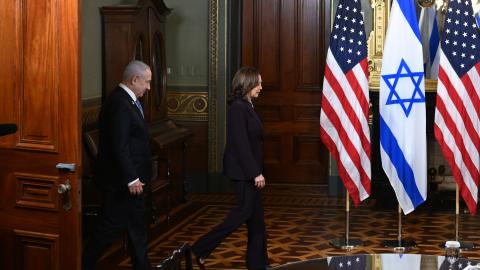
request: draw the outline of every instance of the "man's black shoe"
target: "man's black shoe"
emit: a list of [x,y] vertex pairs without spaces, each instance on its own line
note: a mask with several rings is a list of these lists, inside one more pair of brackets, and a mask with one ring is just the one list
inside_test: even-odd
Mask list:
[[200,270],[205,270],[205,259],[199,256],[195,256],[195,258],[196,262],[199,267]]

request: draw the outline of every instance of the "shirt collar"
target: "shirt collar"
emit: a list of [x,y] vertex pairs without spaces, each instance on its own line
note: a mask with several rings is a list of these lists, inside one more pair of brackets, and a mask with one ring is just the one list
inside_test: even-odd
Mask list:
[[119,86],[126,91],[133,100],[134,101],[136,102],[137,98],[133,92],[129,87],[122,83],[120,83]]

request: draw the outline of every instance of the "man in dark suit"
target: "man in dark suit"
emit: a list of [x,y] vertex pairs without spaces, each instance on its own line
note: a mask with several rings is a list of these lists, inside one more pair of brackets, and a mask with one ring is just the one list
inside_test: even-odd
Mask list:
[[98,163],[96,167],[96,178],[103,191],[103,212],[94,235],[85,248],[83,258],[83,269],[94,269],[97,261],[113,242],[126,230],[128,234],[130,252],[134,269],[142,270],[151,268],[147,255],[148,242],[147,233],[147,225],[145,219],[145,204],[144,193],[145,185],[149,185],[152,175],[152,165],[148,131],[141,105],[138,98],[143,96],[145,92],[149,90],[152,74],[148,65],[139,61],[131,61],[125,69],[122,81],[119,85],[110,95],[102,107],[99,120],[100,139],[99,144]]

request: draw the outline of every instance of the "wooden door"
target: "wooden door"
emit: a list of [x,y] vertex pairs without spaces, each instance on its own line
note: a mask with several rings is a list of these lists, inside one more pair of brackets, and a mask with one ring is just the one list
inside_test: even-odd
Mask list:
[[328,152],[321,142],[319,135],[319,122],[322,84],[329,29],[329,1],[321,0],[244,0],[242,19],[242,65],[254,66],[260,69],[263,82],[263,90],[255,104],[256,108],[264,122],[265,136],[265,170],[266,178],[275,183],[326,184],[328,173]]
[[[81,170],[79,62],[79,8],[77,0],[0,0],[0,102],[0,123],[16,123],[19,128],[16,134],[0,137],[0,269],[24,269],[47,270],[80,269],[81,229],[78,174]],[[65,197],[58,193],[58,188],[67,183],[72,187],[68,195],[72,206],[68,209],[64,209]],[[77,165],[74,172],[63,171],[56,168],[57,163],[71,163]]]

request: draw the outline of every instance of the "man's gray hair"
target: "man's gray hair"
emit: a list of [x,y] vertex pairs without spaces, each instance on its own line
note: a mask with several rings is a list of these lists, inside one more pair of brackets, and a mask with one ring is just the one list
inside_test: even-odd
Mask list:
[[131,79],[132,77],[137,76],[142,76],[145,74],[145,70],[149,69],[150,68],[148,65],[141,61],[137,60],[133,60],[126,66],[122,77],[123,81],[127,81]]

